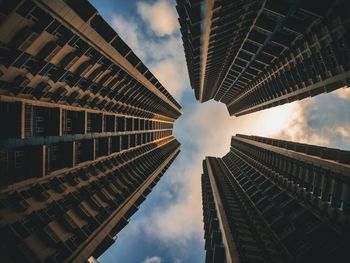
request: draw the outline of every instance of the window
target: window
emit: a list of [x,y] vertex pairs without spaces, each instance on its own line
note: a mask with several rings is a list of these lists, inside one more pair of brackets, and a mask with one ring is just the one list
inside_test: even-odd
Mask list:
[[68,225],[69,228],[74,229],[78,227],[74,221],[68,213],[64,214],[63,217],[64,219]]
[[[0,178],[5,177],[7,175],[8,165],[8,155],[6,151],[0,151]],[[0,180],[2,180],[1,178]]]
[[71,132],[72,130],[72,119],[71,118],[67,118],[66,121],[66,132]]
[[46,31],[51,34],[53,34],[59,26],[61,24],[56,20],[55,20],[47,27]]
[[35,6],[33,2],[29,1],[24,1],[26,2],[22,2],[24,3],[18,7],[17,12],[19,14],[24,17],[25,17],[33,10]]
[[43,231],[53,244],[56,244],[60,242],[60,240],[58,236],[56,234],[51,228],[49,225],[48,225],[43,228]]
[[76,44],[79,40],[79,37],[76,35],[74,35],[68,43],[69,45],[73,47],[77,47]]
[[15,151],[14,166],[17,169],[23,168],[24,162],[24,151]]
[[36,132],[39,133],[43,133],[44,131],[44,117],[42,116],[37,116],[36,119],[36,123],[35,121],[36,127]]
[[53,65],[53,64],[48,63],[47,65],[42,68],[38,74],[44,76],[46,76],[48,72],[52,69]]
[[20,68],[32,57],[27,53],[23,53],[22,55],[17,58],[17,59],[13,64],[14,67]]

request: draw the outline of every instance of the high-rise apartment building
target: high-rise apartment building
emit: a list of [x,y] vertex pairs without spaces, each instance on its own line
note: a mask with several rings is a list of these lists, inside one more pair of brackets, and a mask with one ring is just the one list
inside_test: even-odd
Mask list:
[[347,262],[350,255],[350,152],[323,147],[254,136],[238,135],[232,137],[230,152],[221,158],[207,157],[203,162],[202,188],[206,259],[206,263],[235,262]]
[[350,50],[349,23],[350,9],[348,1],[335,1],[327,0],[323,1],[309,0],[305,1],[273,0],[177,0],[177,7],[190,80],[197,99],[202,102],[213,99],[226,104],[230,115],[238,116],[327,92],[349,85],[350,71]]
[[124,226],[178,154],[180,145],[172,135],[173,123],[181,114],[179,105],[134,53],[102,18],[87,0],[12,0],[0,2],[0,230],[1,235],[0,262],[85,262],[91,256],[96,258],[113,243],[116,235]]

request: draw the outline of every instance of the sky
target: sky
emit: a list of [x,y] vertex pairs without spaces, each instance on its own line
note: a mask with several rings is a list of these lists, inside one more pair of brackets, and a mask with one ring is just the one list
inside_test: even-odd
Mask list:
[[182,145],[180,154],[140,207],[138,212],[134,214],[129,223],[118,235],[116,242],[97,260],[102,263],[189,263],[203,262],[205,255],[203,233],[201,192],[200,178],[202,171],[202,160],[207,156],[221,157],[229,151],[231,136],[239,133],[269,137],[350,150],[350,88],[343,88],[331,93],[321,95],[240,117],[230,117],[225,105],[214,100],[201,104],[196,101],[188,79],[187,70],[174,0],[90,0],[105,19],[133,50],[164,86],[182,105],[182,116],[175,122],[174,135]]

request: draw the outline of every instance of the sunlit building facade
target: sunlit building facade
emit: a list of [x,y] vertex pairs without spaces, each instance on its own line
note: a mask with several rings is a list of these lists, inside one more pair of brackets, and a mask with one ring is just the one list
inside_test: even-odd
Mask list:
[[116,235],[126,224],[178,154],[180,145],[172,134],[173,123],[181,114],[181,107],[128,46],[105,21],[87,0],[12,0],[0,2],[0,231],[1,235],[0,262],[86,262],[91,256],[97,258],[115,241]]
[[202,189],[206,258],[206,263],[243,262],[346,262],[350,255],[350,230],[349,226],[350,198],[350,152],[341,150],[261,137],[241,135],[232,136],[230,152],[221,158],[207,157],[203,162]]
[[300,1],[274,0],[260,1],[256,0],[246,1],[204,0],[177,0],[177,7],[183,42],[191,85],[198,100],[204,102],[210,99],[214,99],[227,105],[230,115],[239,116],[319,94],[332,91],[341,87],[349,86],[350,68],[350,61],[349,22],[348,18],[350,14],[348,1]]

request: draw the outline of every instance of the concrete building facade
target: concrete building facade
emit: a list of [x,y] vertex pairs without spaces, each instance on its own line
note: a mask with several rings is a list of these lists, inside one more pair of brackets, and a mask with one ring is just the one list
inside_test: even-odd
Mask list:
[[114,242],[116,235],[126,224],[178,154],[180,145],[172,134],[173,123],[181,114],[181,107],[128,46],[103,19],[87,0],[13,0],[0,2],[0,225],[1,241],[0,248],[0,262],[86,262],[90,256],[97,258]]
[[319,94],[332,91],[339,88],[349,86],[350,68],[350,47],[348,26],[350,12],[348,1],[321,1],[254,0],[250,1],[204,0],[177,0],[177,6],[187,64],[191,85],[198,100],[204,102],[210,99],[214,99],[227,105],[230,115],[239,116]]
[[255,136],[237,135],[232,138],[230,152],[221,158],[206,157],[203,163],[202,186],[206,257],[206,263],[233,262],[346,262],[350,255],[350,216],[350,152],[334,149]]

